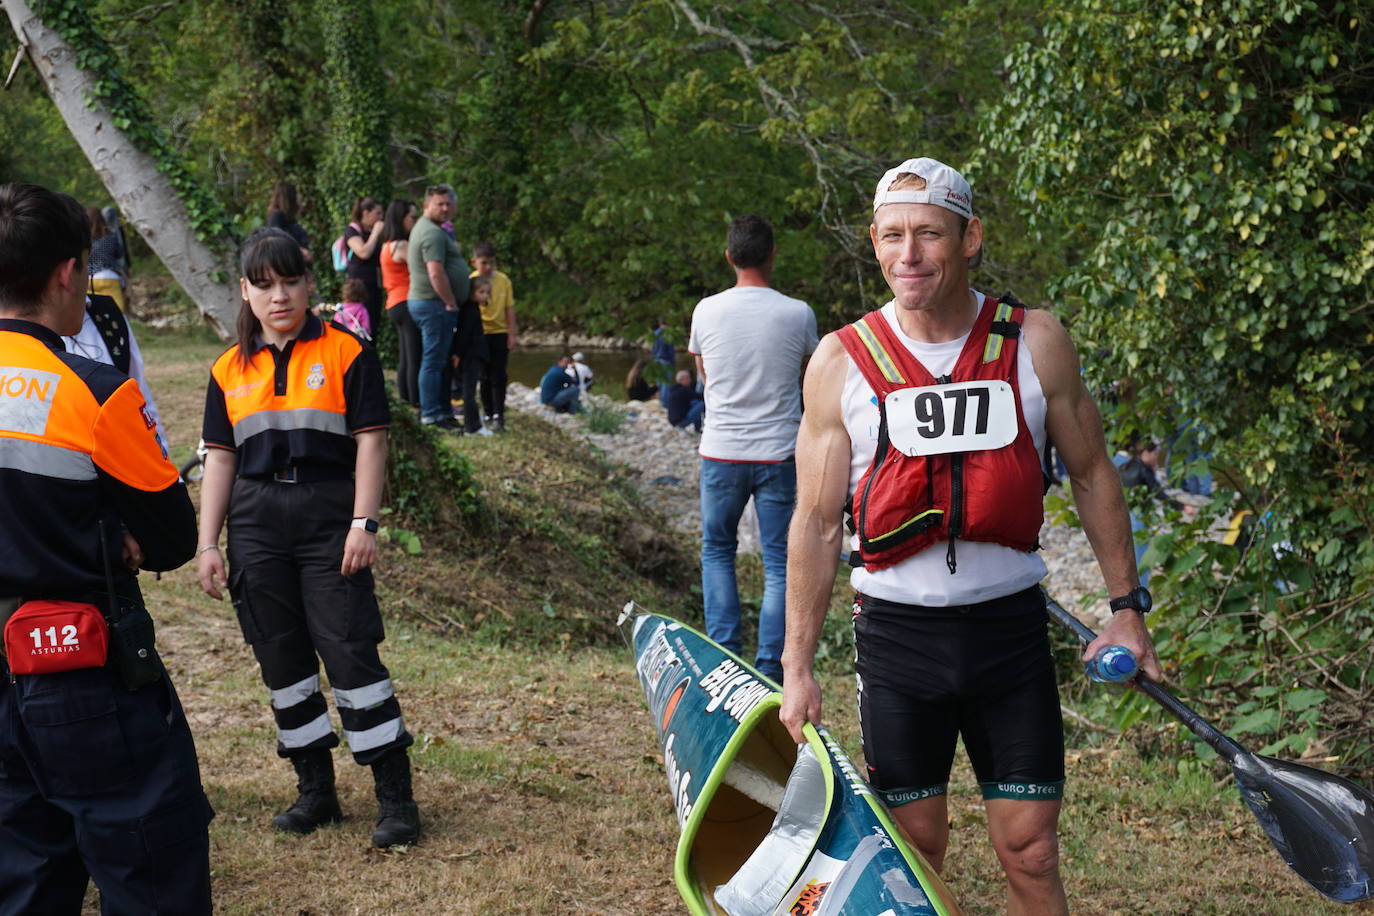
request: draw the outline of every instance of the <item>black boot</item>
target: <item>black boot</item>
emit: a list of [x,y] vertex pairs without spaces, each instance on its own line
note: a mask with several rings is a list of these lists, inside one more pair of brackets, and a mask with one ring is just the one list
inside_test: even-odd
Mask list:
[[272,825],[275,829],[302,835],[310,833],[323,824],[339,822],[342,817],[336,793],[332,755],[328,749],[308,751],[290,758],[298,777],[299,797],[289,809],[273,817]]
[[407,751],[402,748],[393,751],[372,764],[376,794],[379,804],[379,817],[372,838],[373,846],[380,848],[412,844],[418,839],[420,828],[418,809],[412,797],[411,771]]

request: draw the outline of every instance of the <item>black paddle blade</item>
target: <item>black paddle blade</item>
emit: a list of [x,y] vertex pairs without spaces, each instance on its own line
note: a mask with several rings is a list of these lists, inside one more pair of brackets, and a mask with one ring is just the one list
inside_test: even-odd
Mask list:
[[1374,896],[1374,793],[1353,782],[1312,767],[1245,752],[1233,759],[1233,770],[1242,795],[1280,855],[1295,872],[1323,895],[1338,902],[1355,902]]

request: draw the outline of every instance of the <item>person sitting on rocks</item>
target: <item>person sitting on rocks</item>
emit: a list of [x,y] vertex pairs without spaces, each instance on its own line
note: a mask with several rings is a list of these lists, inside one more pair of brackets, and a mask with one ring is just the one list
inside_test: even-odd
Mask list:
[[697,433],[701,432],[705,410],[705,405],[702,394],[697,391],[690,372],[684,369],[676,373],[676,383],[669,388],[665,400],[668,422],[676,428],[684,429],[690,424]]
[[571,363],[565,371],[584,394],[594,383],[593,372],[584,361],[584,355],[580,352],[575,352],[571,358]]
[[580,413],[579,398],[582,391],[567,371],[573,362],[569,356],[563,355],[544,375],[540,384],[540,400],[542,404],[552,407],[556,413]]
[[644,402],[653,399],[657,394],[657,387],[646,380],[643,373],[648,361],[642,357],[637,359],[627,375],[625,386],[627,399]]

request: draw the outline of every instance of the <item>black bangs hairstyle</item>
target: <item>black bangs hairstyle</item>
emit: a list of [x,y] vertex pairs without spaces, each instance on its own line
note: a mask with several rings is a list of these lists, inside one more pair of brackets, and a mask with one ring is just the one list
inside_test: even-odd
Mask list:
[[[298,243],[285,231],[275,228],[260,228],[249,235],[240,249],[240,269],[242,277],[250,283],[260,282],[268,278],[269,272],[284,278],[302,277],[310,272]],[[255,339],[261,332],[261,325],[246,299],[242,303],[236,324],[237,340],[239,348],[238,359],[245,368],[250,362]]]

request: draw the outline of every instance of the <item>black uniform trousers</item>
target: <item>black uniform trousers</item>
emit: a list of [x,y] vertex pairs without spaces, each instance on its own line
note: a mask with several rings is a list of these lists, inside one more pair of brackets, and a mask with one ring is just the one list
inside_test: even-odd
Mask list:
[[509,354],[507,333],[503,332],[498,334],[485,334],[488,352],[482,378],[481,397],[484,413],[489,416],[500,416],[504,418],[508,377],[508,364]]
[[366,766],[393,750],[409,746],[414,741],[405,728],[386,667],[381,662],[377,647],[385,635],[369,569],[345,578],[339,571],[352,516],[354,489],[351,479],[290,483],[240,477],[234,482],[228,519],[228,553],[231,595],[244,637],[253,650],[270,693],[278,732],[278,754],[283,757],[339,745],[319,682],[319,660],[323,661],[346,738],[356,762]]
[[133,692],[126,689],[109,666],[50,674],[0,678],[0,914],[79,914],[89,877],[96,881],[103,914],[199,914],[211,912],[207,825],[214,815],[203,793],[193,739],[168,675]]

